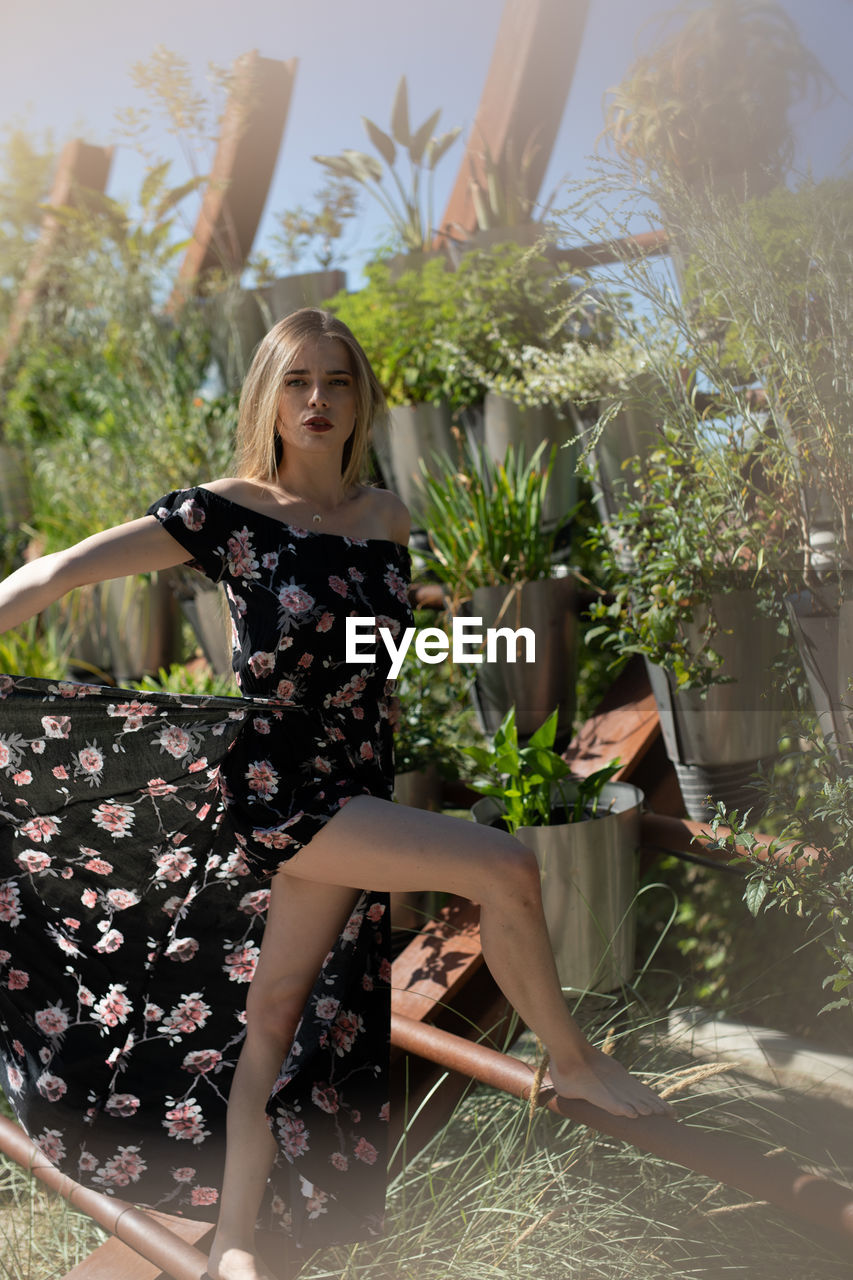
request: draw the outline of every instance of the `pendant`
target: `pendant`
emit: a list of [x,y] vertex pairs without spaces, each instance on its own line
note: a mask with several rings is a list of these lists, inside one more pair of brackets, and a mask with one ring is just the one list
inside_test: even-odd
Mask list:
[[322,515],[319,513],[314,513],[312,517],[312,522],[319,524],[322,520]]

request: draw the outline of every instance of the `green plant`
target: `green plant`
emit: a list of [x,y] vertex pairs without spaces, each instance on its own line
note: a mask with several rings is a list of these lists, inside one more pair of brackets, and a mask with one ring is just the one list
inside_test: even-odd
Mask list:
[[0,670],[6,674],[22,674],[49,679],[63,679],[67,677],[72,655],[73,641],[67,630],[43,625],[38,618],[34,618],[11,631],[0,634]]
[[714,0],[699,7],[682,5],[655,19],[661,27],[679,21],[681,26],[659,40],[649,53],[639,56],[620,85],[609,92],[604,133],[623,156],[645,176],[677,173],[689,186],[726,183],[741,195],[766,191],[781,179],[792,158],[793,141],[788,112],[791,106],[814,97],[819,102],[832,84],[826,72],[802,41],[793,20],[779,4],[758,0]]
[[[382,162],[369,154],[349,149],[336,156],[316,156],[312,157],[332,174],[362,185],[380,204],[388,216],[395,235],[404,248],[417,251],[430,249],[435,232],[432,195],[433,175],[437,164],[458,136],[461,129],[455,128],[438,137],[431,136],[441,114],[438,109],[413,131],[410,126],[407,83],[404,75],[399,81],[391,111],[390,133],[383,130],[366,117],[362,117],[364,127]],[[409,159],[409,180],[407,188],[396,167],[399,146]],[[397,191],[394,197],[383,184],[383,161]]]
[[425,519],[432,554],[431,567],[442,582],[448,584],[457,600],[469,598],[475,587],[537,580],[550,577],[556,529],[545,531],[542,526],[543,507],[555,455],[553,446],[546,463],[544,441],[527,461],[522,450],[509,446],[503,463],[496,462],[466,437],[461,444],[458,463],[447,457],[435,457],[433,475],[422,465],[422,484],[426,500]]
[[808,768],[817,775],[819,787],[809,786],[807,793],[798,789],[796,774],[785,780],[765,778],[764,785],[777,808],[781,803],[788,816],[769,848],[757,838],[748,812],[728,811],[720,804],[710,826],[715,836],[715,848],[727,853],[735,862],[749,867],[744,899],[752,915],[774,907],[805,919],[818,934],[833,969],[823,983],[836,997],[819,1011],[844,1010],[853,1013],[853,754],[834,754],[819,735],[809,734]]
[[[338,242],[344,234],[346,224],[357,214],[357,190],[353,184],[340,176],[331,175],[315,194],[312,209],[300,205],[276,215],[277,230],[270,239],[277,255],[282,258],[287,269],[294,270],[310,252],[321,270],[330,270],[338,254]],[[255,256],[255,275],[262,275],[261,284],[276,278],[273,263],[268,258]]]
[[[448,660],[428,666],[423,665],[410,648],[395,684],[394,750],[396,773],[435,768],[442,777],[454,779],[465,776],[468,763],[462,744],[473,737],[480,738],[474,714],[467,697],[469,682],[460,674],[460,668]],[[442,625],[442,621],[419,611],[415,614],[415,627]]]
[[216,675],[207,664],[199,665],[174,664],[167,669],[160,668],[155,676],[145,676],[140,680],[131,683],[131,687],[144,691],[159,692],[167,691],[178,694],[222,696],[238,696],[233,677],[228,675]]
[[525,747],[519,747],[515,716],[515,709],[511,707],[492,739],[486,746],[470,746],[463,749],[486,778],[472,780],[470,786],[482,794],[500,799],[506,828],[513,834],[522,826],[549,825],[555,805],[553,797],[554,789],[560,794],[566,822],[574,822],[596,816],[601,790],[620,766],[618,760],[584,778],[572,779],[571,793],[562,785],[570,776],[569,764],[552,748],[556,737],[558,711],[554,711],[529,739]]

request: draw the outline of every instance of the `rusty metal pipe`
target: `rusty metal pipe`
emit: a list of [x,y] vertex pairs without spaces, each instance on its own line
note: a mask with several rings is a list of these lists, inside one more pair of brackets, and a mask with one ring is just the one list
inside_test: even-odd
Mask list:
[[[708,848],[714,838],[708,822],[699,822],[660,814],[646,813],[641,818],[641,842],[644,847],[655,848],[675,853],[697,852],[724,865],[731,861],[728,855]],[[775,847],[771,852],[770,847],[774,842],[773,836],[754,832],[756,843],[751,855],[762,861],[768,861],[771,857],[777,862],[785,858],[794,846],[790,841]],[[794,865],[798,869],[820,857],[819,851],[811,846],[802,846]],[[721,836],[727,835],[731,829],[720,825],[719,832]],[[745,855],[747,851],[739,847],[739,852]]]
[[[755,1145],[729,1133],[715,1133],[663,1117],[620,1118],[583,1101],[561,1098],[548,1089],[541,1094],[543,1105],[563,1116],[718,1181],[738,1188],[756,1199],[767,1201],[819,1229],[830,1247],[853,1253],[853,1189],[807,1172],[784,1156],[762,1154]],[[430,1025],[397,1015],[392,1018],[392,1045],[522,1099],[529,1099],[533,1076],[532,1068],[523,1062]]]
[[206,1271],[206,1256],[144,1212],[121,1200],[82,1186],[53,1166],[19,1126],[5,1117],[0,1117],[0,1150],[72,1205],[175,1280],[201,1280]]

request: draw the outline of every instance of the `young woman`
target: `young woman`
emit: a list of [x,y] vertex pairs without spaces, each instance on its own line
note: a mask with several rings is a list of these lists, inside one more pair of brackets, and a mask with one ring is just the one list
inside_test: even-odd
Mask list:
[[[252,1243],[261,1208],[314,1247],[381,1229],[389,1011],[387,892],[442,888],[480,902],[484,956],[501,989],[549,1050],[551,1081],[559,1092],[625,1116],[669,1113],[667,1104],[583,1038],[562,997],[545,929],[535,857],[507,834],[392,803],[392,750],[382,645],[374,663],[345,663],[345,618],[369,615],[396,634],[408,623],[408,514],[396,496],[362,483],[369,430],[384,401],[369,363],[350,330],[326,312],[306,308],[275,325],[258,349],[241,398],[237,474],[164,496],[142,517],[23,567],[0,585],[0,631],[16,626],[75,586],[188,562],[225,586],[233,622],[234,664],[243,699],[182,699],[0,676],[0,904],[5,1086],[26,1125],[50,1155],[81,1180],[170,1211],[219,1214],[209,1269],[214,1280],[270,1280]],[[225,1168],[218,1142],[227,1103]]]

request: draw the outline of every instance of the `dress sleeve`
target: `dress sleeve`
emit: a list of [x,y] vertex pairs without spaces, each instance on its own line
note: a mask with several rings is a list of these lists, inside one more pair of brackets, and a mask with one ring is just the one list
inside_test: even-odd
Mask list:
[[197,569],[214,582],[220,582],[224,574],[226,557],[222,542],[222,524],[215,519],[215,512],[210,500],[213,495],[205,489],[197,487],[172,491],[150,505],[145,514],[154,516],[162,525],[189,554],[186,563]]

